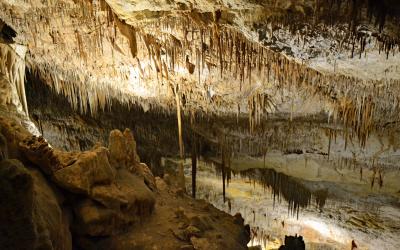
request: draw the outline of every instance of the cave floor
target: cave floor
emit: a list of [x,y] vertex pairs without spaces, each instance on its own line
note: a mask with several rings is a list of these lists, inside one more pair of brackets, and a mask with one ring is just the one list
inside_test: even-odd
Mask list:
[[[167,184],[163,179],[157,177],[156,182],[158,190],[156,197],[156,205],[153,214],[125,233],[92,242],[87,247],[91,249],[163,249],[240,249],[244,248],[239,244],[238,239],[246,242],[246,237],[240,229],[232,226],[232,221],[236,219],[203,200],[195,200],[188,196],[182,189],[171,183]],[[196,226],[192,229],[190,226]]]

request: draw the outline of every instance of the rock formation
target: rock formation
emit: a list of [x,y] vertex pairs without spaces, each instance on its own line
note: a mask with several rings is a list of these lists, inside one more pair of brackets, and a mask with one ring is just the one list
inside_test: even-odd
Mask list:
[[[237,171],[263,186],[263,191],[273,189],[273,197],[288,204],[290,217],[314,206],[314,217],[321,214],[331,198],[342,201],[350,206],[379,208],[398,212],[400,156],[400,3],[394,0],[265,0],[261,1],[239,0],[227,1],[189,0],[172,1],[156,0],[62,0],[46,1],[24,0],[0,0],[0,160],[4,166],[4,198],[12,199],[11,191],[19,194],[12,206],[28,206],[23,222],[30,223],[23,244],[30,244],[36,248],[66,248],[101,249],[158,248],[165,240],[165,247],[173,249],[238,249],[246,246],[249,231],[254,232],[259,229],[245,230],[239,215],[234,219],[187,197],[184,187],[185,176],[192,175],[192,195],[196,197],[196,175],[202,173],[205,162],[214,168],[206,170],[218,176],[222,189],[222,206],[231,205],[229,185]],[[48,191],[48,203],[54,200],[49,190],[53,190],[57,199],[49,217],[52,221],[41,220],[43,212],[35,208],[48,206],[34,190],[39,184]],[[391,237],[400,230],[394,226],[380,227],[371,222],[367,227],[391,229],[383,233]],[[28,181],[20,190],[12,185],[20,177]],[[346,223],[358,228],[364,223],[349,217]],[[254,208],[251,215],[242,213],[246,220],[256,222]],[[191,156],[192,168],[189,172],[184,159]],[[58,236],[68,228],[72,238]],[[353,199],[368,204],[360,206]],[[335,225],[340,221],[330,218]],[[7,213],[13,210],[5,205]]]
[[[138,232],[143,231],[143,225],[148,225],[153,230],[166,231],[162,234],[169,241],[170,250],[185,244],[193,249],[204,249],[212,236],[226,233],[224,227],[216,227],[215,222],[207,215],[200,215],[188,205],[190,198],[184,195],[178,200],[170,194],[170,188],[164,184],[161,190],[157,190],[156,180],[147,166],[139,160],[136,150],[136,143],[132,133],[127,129],[122,133],[118,130],[113,130],[110,134],[110,142],[108,148],[97,145],[93,149],[82,152],[68,152],[52,148],[43,137],[35,137],[15,122],[7,119],[1,119],[3,138],[14,149],[11,158],[17,157],[21,161],[14,159],[0,161],[0,175],[2,220],[0,245],[2,249],[10,249],[14,247],[21,249],[72,249],[72,245],[85,249],[118,249],[126,249],[131,239],[142,240]],[[232,240],[225,240],[219,244],[230,244],[235,249],[245,246],[249,236],[244,230],[243,223],[236,226],[228,216],[224,215],[224,222],[235,230]],[[178,206],[184,206],[176,220],[171,221],[169,215]],[[181,228],[180,224],[185,225],[179,233],[184,238],[176,238],[174,228]],[[150,246],[132,244],[133,248],[141,246],[145,249],[154,249]],[[224,214],[212,208],[206,208],[213,214]],[[165,220],[165,225],[160,226],[157,220]],[[102,237],[100,246],[95,237]],[[196,207],[205,205],[198,201]],[[146,237],[156,237],[153,232]],[[154,238],[155,246],[160,243]],[[156,205],[156,200],[162,204]]]
[[0,244],[2,249],[72,249],[71,233],[69,227],[69,222],[68,214],[62,206],[62,198],[57,190],[49,184],[38,170],[26,168],[21,162],[15,159],[5,160],[0,162],[1,209]]

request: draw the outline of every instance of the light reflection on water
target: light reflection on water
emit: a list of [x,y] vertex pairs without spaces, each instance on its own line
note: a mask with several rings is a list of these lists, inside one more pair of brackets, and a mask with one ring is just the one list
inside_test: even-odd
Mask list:
[[[354,213],[357,219],[357,213],[365,213],[355,206],[351,208],[351,204],[343,204],[339,202],[327,200],[323,212],[314,201],[306,206],[300,206],[298,219],[288,211],[288,202],[284,199],[274,203],[274,192],[271,187],[264,184],[252,181],[240,175],[233,176],[229,184],[226,188],[226,198],[227,202],[223,203],[222,190],[222,181],[213,166],[202,164],[197,170],[197,198],[204,199],[211,203],[218,208],[232,214],[241,213],[247,223],[251,225],[252,239],[248,246],[261,245],[263,249],[278,249],[286,235],[302,235],[306,243],[306,249],[351,249],[351,241],[355,240],[358,245],[358,249],[400,249],[399,243],[396,236],[396,232],[388,232],[384,235],[377,230],[365,230],[348,226],[348,213]],[[185,170],[187,177],[187,191],[191,193],[190,168]],[[396,219],[400,219],[400,215],[396,213]]]

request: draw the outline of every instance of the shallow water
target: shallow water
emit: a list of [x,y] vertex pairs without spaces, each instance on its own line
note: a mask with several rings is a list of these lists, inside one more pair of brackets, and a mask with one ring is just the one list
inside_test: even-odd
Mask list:
[[[232,214],[240,212],[245,219],[246,223],[250,224],[252,233],[252,240],[248,246],[261,245],[263,249],[278,249],[286,235],[302,235],[306,244],[306,249],[351,249],[351,241],[355,239],[358,249],[400,249],[400,208],[383,201],[387,201],[381,197],[356,197],[351,195],[339,195],[340,192],[346,194],[347,190],[335,184],[327,183],[316,183],[305,181],[278,173],[272,170],[250,170],[232,175],[230,180],[226,187],[226,202],[224,203],[223,195],[222,178],[217,168],[211,164],[200,162],[197,171],[197,198],[204,199],[211,203],[218,208]],[[191,166],[186,164],[185,172],[188,193],[191,193]],[[315,186],[328,190],[329,195],[319,195]]]

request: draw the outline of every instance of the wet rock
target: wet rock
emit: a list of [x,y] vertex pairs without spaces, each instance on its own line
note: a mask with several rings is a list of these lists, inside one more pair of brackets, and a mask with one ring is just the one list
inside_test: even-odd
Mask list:
[[109,184],[113,182],[115,178],[115,169],[112,168],[108,161],[107,150],[106,148],[101,147],[93,151],[86,151],[79,155],[78,159],[71,165],[54,172],[53,179],[58,185],[71,192],[77,193],[90,194],[93,186],[97,184]]
[[49,185],[40,172],[26,169],[22,163],[17,160],[7,160],[0,162],[0,249],[72,249],[71,235],[69,231],[69,222],[59,203],[56,193]]

